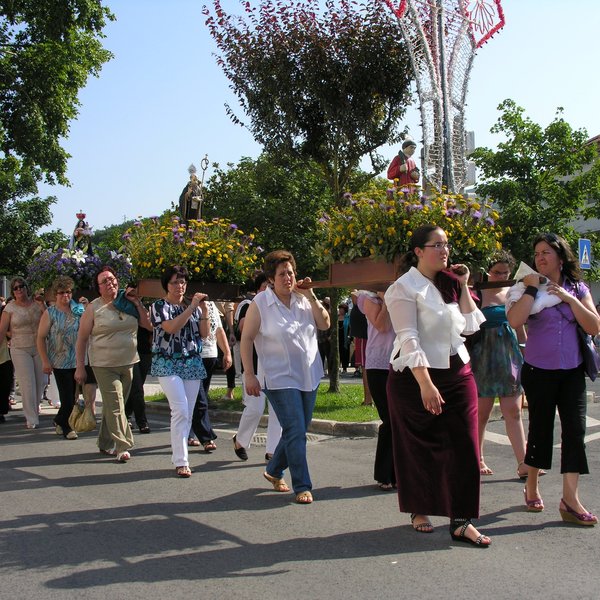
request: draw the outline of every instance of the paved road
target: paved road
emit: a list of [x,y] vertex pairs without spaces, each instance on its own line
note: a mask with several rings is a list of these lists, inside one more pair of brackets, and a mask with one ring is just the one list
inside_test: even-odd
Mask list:
[[[480,550],[450,541],[445,519],[434,518],[435,533],[421,536],[410,529],[407,516],[399,513],[395,494],[378,492],[371,481],[375,439],[316,436],[309,442],[309,460],[315,488],[315,503],[309,507],[293,504],[291,494],[274,494],[262,477],[264,447],[251,447],[249,462],[239,462],[231,448],[231,426],[216,422],[219,449],[210,456],[195,450],[190,460],[195,474],[188,480],[175,479],[170,459],[167,417],[151,415],[152,434],[137,435],[132,461],[121,465],[97,453],[94,434],[83,434],[78,441],[63,441],[52,432],[50,410],[44,409],[41,430],[27,431],[14,413],[0,428],[0,505],[3,511],[0,526],[0,598],[87,599],[242,598],[247,600],[284,597],[341,599],[418,598],[422,599],[459,598],[529,599],[598,598],[599,528],[583,529],[561,523],[557,509],[561,493],[557,467],[542,481],[547,510],[537,515],[523,511],[522,484],[515,476],[515,462],[501,421],[493,422],[485,456],[496,475],[483,480],[481,529],[493,537],[493,548]],[[590,508],[600,512],[600,404],[589,404],[588,450],[592,475],[583,478],[581,495]]]

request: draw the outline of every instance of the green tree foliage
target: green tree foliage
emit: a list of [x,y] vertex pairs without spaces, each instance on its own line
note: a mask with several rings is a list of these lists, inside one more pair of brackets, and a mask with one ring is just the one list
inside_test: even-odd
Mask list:
[[122,237],[125,232],[133,225],[134,221],[133,219],[116,225],[111,225],[93,232],[92,242],[94,246],[99,249],[118,251],[123,248],[124,243]]
[[30,199],[14,202],[7,206],[0,205],[0,274],[9,276],[18,274],[23,275],[35,249],[40,245],[40,240],[36,234],[40,228],[50,224],[52,220],[50,206],[56,202],[56,197],[50,197],[43,199],[36,197]]
[[264,153],[257,159],[242,158],[237,165],[230,165],[226,171],[215,165],[215,172],[207,182],[206,199],[203,209],[203,218],[222,217],[230,219],[246,232],[257,229],[257,243],[267,252],[282,248],[290,250],[296,258],[299,276],[309,275],[315,279],[315,270],[318,258],[315,254],[317,239],[316,221],[330,200],[330,195],[316,168],[306,167],[303,162],[286,161],[285,165],[272,155]]
[[208,28],[219,49],[218,61],[249,120],[247,124],[227,105],[227,110],[233,121],[246,126],[267,151],[311,160],[318,165],[335,199],[341,201],[341,193],[363,156],[370,155],[374,174],[381,172],[386,163],[375,151],[381,145],[397,141],[401,134],[398,125],[410,101],[411,67],[398,22],[383,0],[361,3],[355,0],[277,0],[262,0],[258,6],[242,0],[243,17],[226,13],[220,0],[212,0],[212,8],[204,7]]
[[103,63],[110,59],[111,54],[103,49],[99,40],[106,20],[114,18],[100,0],[21,0],[0,3],[0,202],[5,203],[10,200],[37,193],[36,183],[43,179],[49,183],[67,184],[66,172],[68,155],[59,143],[69,134],[69,122],[77,116],[79,103],[77,96],[90,74],[97,75]]
[[504,135],[505,141],[499,143],[497,151],[478,147],[470,157],[481,170],[484,181],[477,186],[477,194],[491,199],[500,207],[502,225],[510,228],[511,232],[504,236],[503,244],[520,260],[531,263],[532,251],[531,242],[537,232],[552,231],[563,235],[576,248],[576,240],[581,235],[574,230],[575,219],[600,215],[600,206],[588,204],[590,200],[600,198],[600,165],[596,145],[588,143],[588,134],[584,129],[574,130],[561,116],[562,109],[558,109],[555,119],[544,128],[525,116],[524,110],[509,98],[499,105],[500,117],[490,132]]
[[52,230],[38,235],[39,242],[40,248],[63,248],[68,246],[69,242],[69,238],[60,230]]

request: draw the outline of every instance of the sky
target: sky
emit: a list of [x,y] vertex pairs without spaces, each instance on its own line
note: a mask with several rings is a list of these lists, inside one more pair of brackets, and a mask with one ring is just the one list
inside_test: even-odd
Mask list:
[[[198,168],[204,156],[223,167],[244,157],[256,158],[262,150],[247,130],[232,122],[225,112],[225,103],[238,107],[236,99],[214,58],[215,46],[205,26],[201,0],[109,0],[105,3],[118,19],[106,26],[104,44],[115,56],[80,93],[80,113],[63,145],[71,155],[68,165],[69,187],[41,185],[39,196],[55,196],[58,202],[52,206],[53,223],[44,230],[59,229],[70,236],[76,223],[75,214],[82,209],[94,230],[140,216],[145,217],[161,213],[177,200],[189,177],[188,166],[193,162]],[[533,121],[545,126],[555,117],[557,106],[564,109],[563,117],[575,128],[585,128],[591,137],[600,134],[600,80],[597,76],[600,3],[596,0],[501,0],[507,25],[477,52],[471,73],[466,112],[466,128],[475,132],[475,145],[493,148],[502,139],[488,132],[500,116],[497,107],[506,97],[514,100]],[[404,122],[415,141],[421,138],[417,108],[409,108]],[[223,6],[237,12],[239,0],[223,0]],[[383,147],[379,152],[392,159],[398,148]]]

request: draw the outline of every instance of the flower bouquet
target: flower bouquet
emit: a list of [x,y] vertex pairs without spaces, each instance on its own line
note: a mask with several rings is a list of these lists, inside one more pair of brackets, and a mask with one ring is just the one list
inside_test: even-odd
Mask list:
[[422,195],[419,189],[373,189],[368,194],[346,195],[347,206],[325,214],[319,220],[321,235],[320,253],[326,263],[356,263],[357,259],[370,258],[380,262],[392,263],[408,249],[408,244],[413,231],[421,225],[434,224],[444,229],[452,246],[451,262],[467,264],[473,272],[480,271],[486,267],[488,258],[502,247],[501,242],[504,232],[496,223],[499,216],[490,204],[458,195],[440,194],[427,198]]
[[254,244],[254,233],[246,234],[227,219],[217,218],[207,221],[200,219],[182,223],[179,217],[169,212],[160,217],[153,217],[136,220],[123,236],[126,251],[130,256],[133,266],[133,276],[139,281],[146,279],[157,279],[168,265],[183,265],[188,269],[191,281],[240,285],[252,277],[257,265],[262,249]]
[[122,287],[130,281],[131,263],[128,257],[113,251],[100,252],[99,254],[88,254],[79,249],[75,250],[60,248],[52,250],[38,248],[28,268],[27,278],[32,290],[42,288],[49,290],[55,278],[59,276],[68,276],[72,278],[78,291],[85,293],[93,289],[93,278],[103,265],[111,266],[115,271]]

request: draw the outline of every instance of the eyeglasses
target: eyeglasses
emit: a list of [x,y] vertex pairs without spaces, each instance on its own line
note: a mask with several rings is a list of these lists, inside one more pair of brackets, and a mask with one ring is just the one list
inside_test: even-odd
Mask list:
[[506,276],[510,275],[510,271],[501,271],[491,270],[490,273],[491,274],[499,277]]
[[100,286],[101,285],[105,285],[110,284],[114,285],[117,283],[117,279],[113,277],[108,277],[98,282]]
[[187,285],[187,281],[184,279],[175,279],[177,280],[169,281],[168,284],[171,285]]
[[21,290],[26,288],[26,285],[16,285],[13,287],[13,291],[16,291]]
[[56,294],[59,295],[70,295],[72,294],[72,290],[65,290],[63,291],[57,291]]
[[437,242],[437,243],[429,245],[425,245],[422,247],[427,248],[433,248],[439,251],[440,250],[445,249],[449,251],[452,249],[452,245],[448,243]]

